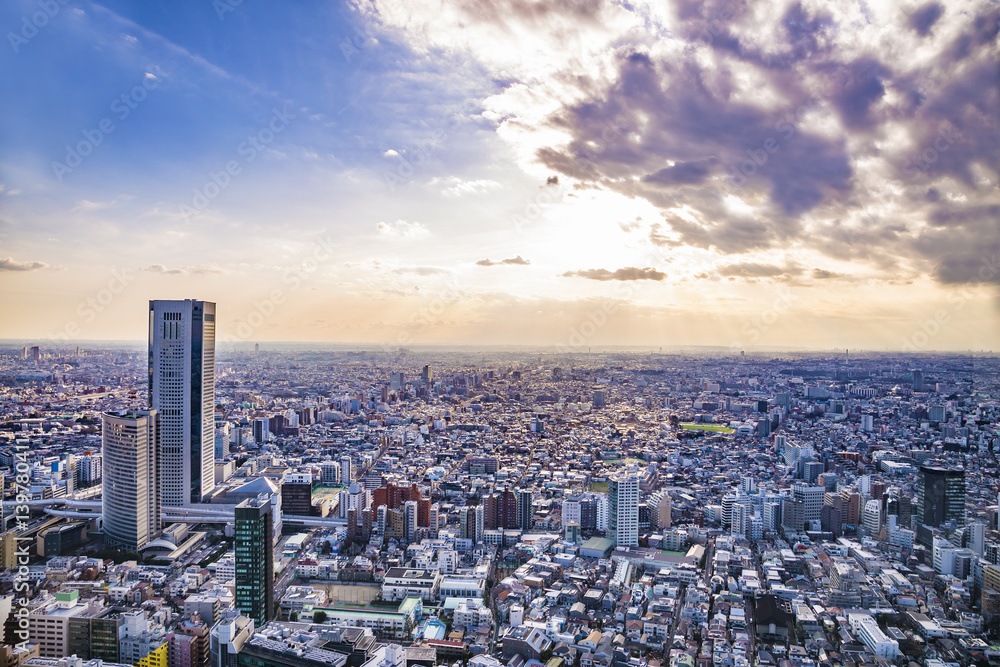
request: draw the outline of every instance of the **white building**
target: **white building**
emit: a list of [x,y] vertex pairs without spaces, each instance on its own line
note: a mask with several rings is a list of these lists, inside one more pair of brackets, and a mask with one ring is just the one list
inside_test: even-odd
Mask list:
[[159,475],[162,506],[170,507],[201,503],[215,488],[214,464],[215,406],[215,303],[189,300],[150,300],[149,361],[149,406],[160,413]]
[[566,528],[569,523],[574,522],[581,523],[581,505],[578,498],[566,498],[562,504],[562,532],[565,533]]
[[635,474],[624,474],[609,480],[608,507],[608,522],[607,537],[614,541],[616,547],[638,546],[638,504],[639,490],[638,479]]
[[876,620],[868,614],[849,614],[849,620],[852,630],[874,655],[891,660],[899,656],[899,646],[897,641],[889,638],[881,631]]

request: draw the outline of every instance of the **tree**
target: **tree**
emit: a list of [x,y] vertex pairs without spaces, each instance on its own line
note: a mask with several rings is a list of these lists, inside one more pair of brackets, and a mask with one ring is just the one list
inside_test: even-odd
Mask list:
[[324,623],[327,619],[327,614],[322,610],[315,610],[313,614],[313,623],[318,624]]

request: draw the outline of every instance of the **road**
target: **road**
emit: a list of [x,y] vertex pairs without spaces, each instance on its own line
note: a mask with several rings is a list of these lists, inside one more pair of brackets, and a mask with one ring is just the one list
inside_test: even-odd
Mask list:
[[678,598],[678,603],[675,609],[674,617],[665,643],[666,647],[663,652],[663,667],[669,667],[670,663],[670,655],[672,651],[673,638],[675,635],[683,608],[687,585],[682,585]]

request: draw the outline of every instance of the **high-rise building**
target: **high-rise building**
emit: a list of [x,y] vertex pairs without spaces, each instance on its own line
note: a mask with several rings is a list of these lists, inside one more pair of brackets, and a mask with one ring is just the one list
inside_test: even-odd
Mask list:
[[572,522],[581,523],[581,506],[580,499],[576,497],[571,497],[563,500],[562,504],[561,517],[562,528],[565,533],[568,524]]
[[659,501],[657,507],[657,526],[661,529],[671,528],[672,519],[672,502],[669,493],[664,492]]
[[610,478],[608,496],[608,532],[607,537],[613,541],[617,547],[638,546],[638,477],[632,473]]
[[349,454],[341,457],[340,463],[341,477],[340,481],[343,486],[350,487],[353,474],[352,465],[352,460]]
[[161,527],[160,487],[158,481],[158,457],[157,453],[161,427],[160,416],[156,410],[104,414],[102,421],[103,490],[102,495],[103,528],[106,546],[136,553],[155,538]]
[[201,502],[214,490],[215,330],[216,307],[213,302],[190,300],[154,300],[149,303],[148,375],[150,408],[159,411],[160,418],[159,470],[161,498],[163,506],[182,506]]
[[416,542],[417,516],[417,501],[410,500],[403,503],[404,521],[404,530],[405,540],[411,544]]
[[274,569],[272,539],[273,535],[273,524],[270,498],[264,493],[255,498],[245,500],[235,506],[235,606],[243,614],[253,619],[256,625],[261,626],[273,617],[274,605]]
[[935,527],[954,522],[958,526],[965,526],[965,509],[966,490],[965,485],[965,471],[961,469],[949,469],[927,466],[920,466],[917,483],[917,502],[913,510],[914,524]]
[[515,492],[516,500],[517,528],[526,531],[531,529],[533,525],[533,496],[531,490],[519,490]]
[[422,370],[421,375],[421,379],[424,384],[429,384],[432,379],[432,373],[430,365],[425,365]]
[[818,521],[821,519],[820,513],[824,500],[825,488],[817,485],[799,484],[794,484],[792,489],[793,493],[793,499],[804,502],[803,511],[804,515],[803,518],[805,522]]
[[307,473],[292,473],[286,475],[281,485],[282,510],[286,515],[301,516],[309,516],[313,513],[312,504],[312,476]]
[[392,372],[390,375],[390,383],[389,387],[390,391],[400,391],[404,389],[405,385],[405,378],[403,372]]
[[877,500],[873,499],[867,501],[863,513],[863,524],[869,536],[876,537],[880,534],[882,526],[881,503]]

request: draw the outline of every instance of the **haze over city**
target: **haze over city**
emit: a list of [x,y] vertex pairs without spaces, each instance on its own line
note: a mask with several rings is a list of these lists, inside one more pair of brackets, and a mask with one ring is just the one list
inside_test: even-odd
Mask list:
[[1000,237],[998,183],[997,5],[990,2],[743,3],[491,2],[381,2],[266,4],[234,1],[158,3],[16,1],[0,8],[5,33],[0,90],[0,285],[9,316],[0,321],[0,338],[32,340],[144,340],[146,323],[136,316],[150,299],[200,298],[218,303],[220,341],[307,341],[388,345],[691,346],[757,349],[992,350],[997,336]]

